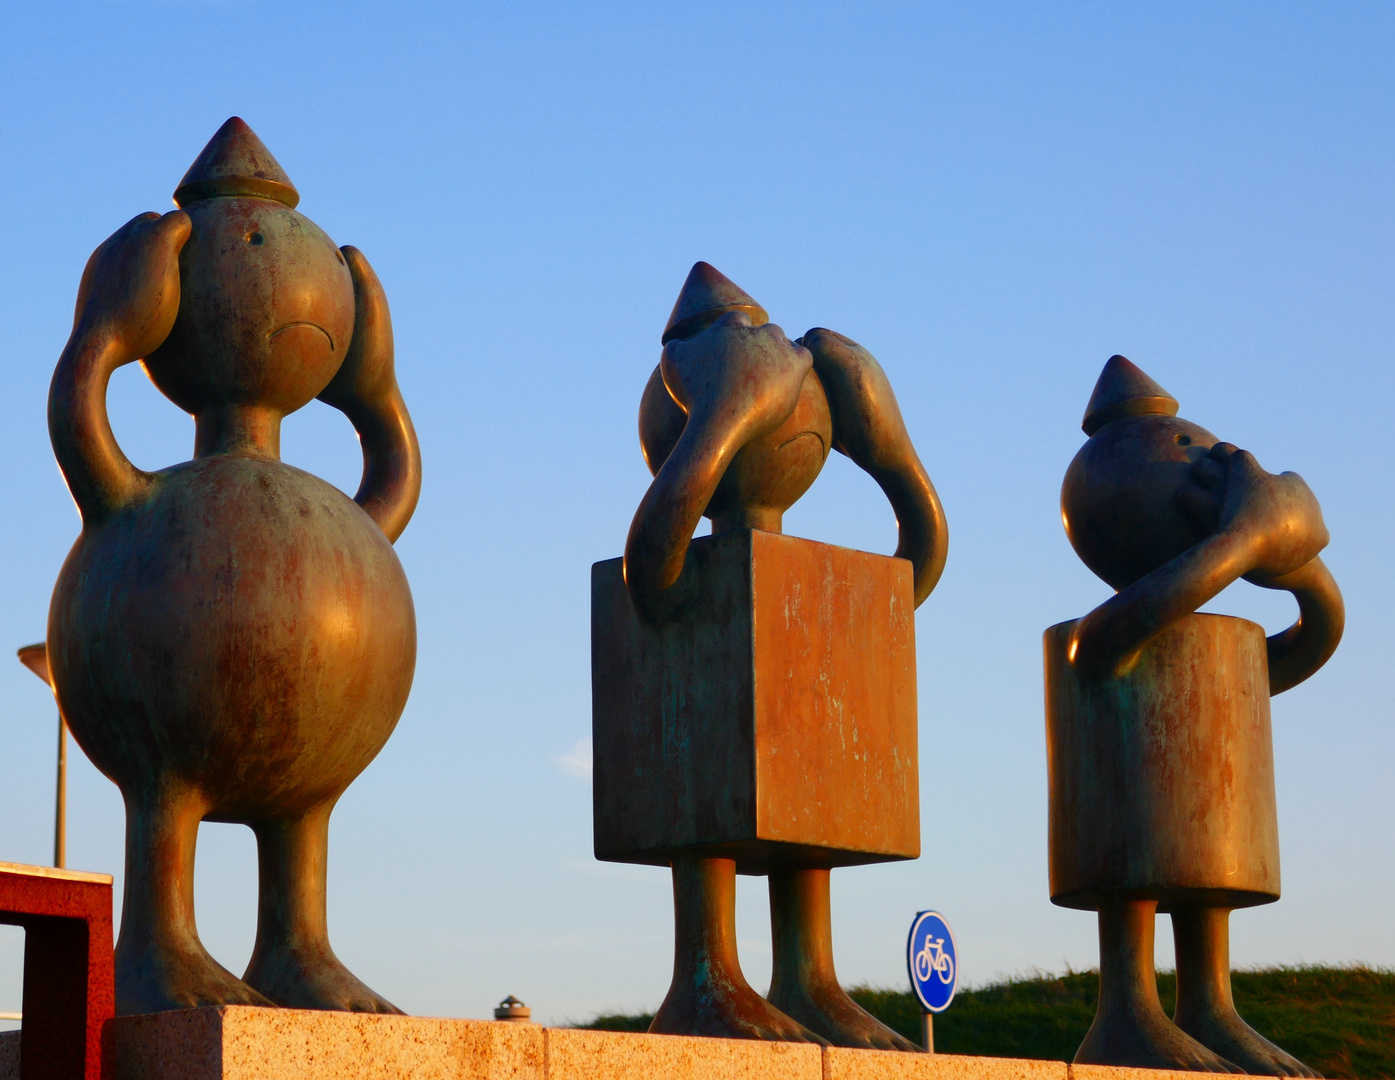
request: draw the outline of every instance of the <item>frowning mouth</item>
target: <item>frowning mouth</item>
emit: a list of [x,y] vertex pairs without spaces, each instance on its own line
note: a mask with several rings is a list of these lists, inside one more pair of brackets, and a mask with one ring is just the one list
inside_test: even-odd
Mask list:
[[827,452],[827,448],[824,444],[824,440],[820,433],[813,431],[806,431],[795,435],[781,443],[777,449],[782,449],[806,437],[811,437],[819,441],[822,451],[826,457]]
[[322,327],[310,321],[292,321],[269,333],[268,339],[272,340],[286,331],[298,327],[307,327],[317,330],[325,336],[329,343],[331,353],[336,349],[332,336]]

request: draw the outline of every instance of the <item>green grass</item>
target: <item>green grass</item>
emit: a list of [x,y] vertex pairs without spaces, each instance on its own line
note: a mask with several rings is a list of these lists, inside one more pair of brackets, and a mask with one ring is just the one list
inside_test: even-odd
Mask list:
[[[1326,1076],[1354,1080],[1395,1080],[1395,971],[1361,966],[1338,967],[1303,966],[1234,971],[1231,981],[1238,1010],[1254,1028]],[[934,1019],[936,1050],[943,1053],[1070,1060],[1093,1019],[1099,979],[1095,972],[1069,972],[1060,976],[1038,973],[960,992],[949,1010]],[[909,992],[863,985],[848,991],[863,1007],[912,1040],[919,1041],[919,1011]],[[646,1031],[653,1014],[605,1014],[579,1026],[601,1030]],[[1159,992],[1165,1010],[1170,1014],[1175,998],[1175,977],[1168,971],[1158,975]]]

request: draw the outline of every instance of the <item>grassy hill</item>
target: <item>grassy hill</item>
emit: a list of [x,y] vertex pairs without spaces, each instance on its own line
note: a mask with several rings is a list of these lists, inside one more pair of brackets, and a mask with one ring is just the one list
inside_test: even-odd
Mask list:
[[[1231,982],[1238,1009],[1253,1027],[1327,1077],[1355,1080],[1395,1080],[1395,971],[1369,968],[1304,966],[1235,971]],[[944,1053],[1070,1060],[1093,1019],[1099,979],[1095,972],[1068,972],[1064,975],[1034,974],[959,993],[950,1009],[935,1018],[935,1049]],[[910,992],[859,985],[848,991],[863,1007],[912,1040],[919,1041],[919,1014]],[[600,1015],[582,1027],[610,1030],[646,1030],[653,1014]],[[1175,998],[1175,978],[1165,971],[1157,977],[1164,1008],[1170,1015]]]

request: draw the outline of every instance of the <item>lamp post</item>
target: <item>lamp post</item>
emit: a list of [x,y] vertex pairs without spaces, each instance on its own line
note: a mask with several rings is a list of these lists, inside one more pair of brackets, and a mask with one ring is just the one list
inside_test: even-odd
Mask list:
[[[58,733],[54,841],[54,867],[64,868],[66,863],[66,812],[67,736],[66,725],[60,709],[58,717]],[[18,659],[46,684],[52,688],[45,644],[41,642],[22,647],[18,651]]]

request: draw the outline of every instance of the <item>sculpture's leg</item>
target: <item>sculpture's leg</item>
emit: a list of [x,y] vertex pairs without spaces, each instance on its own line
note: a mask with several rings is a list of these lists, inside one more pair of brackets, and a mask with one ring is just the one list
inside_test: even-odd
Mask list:
[[1319,1074],[1253,1030],[1237,1013],[1232,998],[1229,958],[1228,927],[1229,909],[1189,905],[1172,910],[1177,970],[1177,1001],[1174,1017],[1177,1026],[1215,1052],[1252,1074],[1315,1077]]
[[675,960],[672,984],[649,1029],[653,1033],[793,1041],[825,1041],[776,1009],[749,986],[739,967],[735,938],[735,862],[731,859],[681,855],[672,860],[675,907]]
[[278,1005],[301,1008],[400,1014],[401,1010],[363,984],[337,959],[328,941],[326,906],[326,882],[329,818],[334,804],[330,801],[298,817],[260,822],[253,826],[258,840],[259,876],[258,928],[253,953],[243,979]]
[[271,1004],[215,961],[202,946],[196,931],[193,896],[195,850],[199,825],[206,808],[201,797],[188,791],[166,791],[147,797],[127,796],[125,875],[121,927],[115,954],[115,1007],[119,1016],[218,1004]]
[[1099,903],[1100,984],[1096,1018],[1075,1056],[1074,1063],[1233,1073],[1238,1069],[1175,1026],[1164,1013],[1159,1000],[1153,961],[1156,900],[1110,899]]
[[911,1051],[922,1049],[866,1012],[842,990],[835,973],[831,941],[830,871],[826,869],[784,869],[771,872],[769,879],[773,948],[773,969],[768,1001],[779,1009],[836,1046]]

